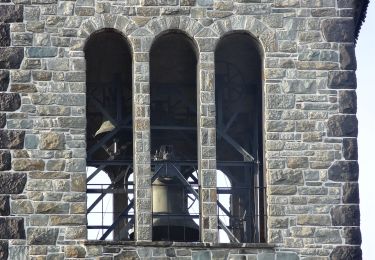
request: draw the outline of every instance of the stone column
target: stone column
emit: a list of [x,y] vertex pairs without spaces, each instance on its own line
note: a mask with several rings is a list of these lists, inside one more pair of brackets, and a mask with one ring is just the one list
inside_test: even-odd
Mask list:
[[215,78],[214,65],[214,52],[211,50],[209,51],[204,48],[207,43],[210,47],[214,46],[210,38],[201,39],[197,39],[201,46],[198,70],[199,76],[198,111],[199,111],[198,118],[198,145],[200,196],[200,234],[202,242],[214,243],[218,241],[218,220],[217,216],[216,173],[216,128],[215,105],[214,78]]
[[142,31],[135,31],[132,35],[130,39],[133,45],[134,56],[133,57],[133,139],[134,159],[133,159],[135,190],[135,241],[152,241],[152,196],[151,179],[152,175],[151,171],[150,142],[150,99],[149,76],[149,47],[152,41],[152,37],[142,34]]

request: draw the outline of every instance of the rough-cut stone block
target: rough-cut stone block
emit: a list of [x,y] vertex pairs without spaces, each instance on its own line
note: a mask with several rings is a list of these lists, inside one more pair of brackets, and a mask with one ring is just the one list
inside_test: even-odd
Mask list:
[[343,199],[342,197],[343,203],[348,203],[348,204],[352,203],[357,204],[359,203],[359,190],[358,183],[345,183],[343,186]]
[[10,25],[8,24],[0,23],[0,46],[2,47],[9,46],[10,44],[10,39],[11,41],[10,34]]
[[22,193],[26,183],[27,177],[25,173],[0,173],[0,184],[1,182],[0,189],[0,194],[17,194]]
[[0,128],[4,128],[6,125],[6,114],[4,113],[0,113]]
[[317,229],[315,233],[315,242],[319,244],[340,244],[342,241],[341,237],[340,232],[339,230],[329,229]]
[[298,253],[292,252],[277,252],[276,255],[276,260],[299,260],[299,258],[297,254]]
[[330,256],[330,259],[333,260],[358,260],[362,259],[362,252],[360,247],[350,246],[339,246],[334,248]]
[[355,114],[357,111],[357,96],[355,91],[339,91],[339,111],[340,113],[351,114]]
[[18,171],[33,171],[38,170],[43,171],[44,169],[45,164],[43,160],[39,159],[14,159],[12,162],[12,166],[13,170]]
[[357,81],[355,72],[353,71],[330,71],[328,75],[328,84],[329,88],[336,89],[356,89],[357,85]]
[[23,5],[0,5],[0,22],[12,23],[13,22],[22,22],[23,20]]
[[358,150],[357,139],[355,138],[344,138],[343,141],[343,155],[346,160],[357,160],[358,158]]
[[[24,53],[23,48],[17,47],[0,47],[0,69],[16,69],[20,68],[21,63],[24,57]],[[1,13],[0,16],[1,18]]]
[[21,104],[21,99],[19,94],[13,93],[0,93],[0,110],[3,111],[14,111],[20,108]]
[[361,232],[359,227],[345,227],[343,236],[345,239],[345,244],[352,245],[361,245],[362,241]]
[[29,227],[27,230],[27,241],[29,245],[55,245],[59,231],[59,229],[57,228],[39,228]]
[[69,205],[68,203],[50,202],[38,202],[36,206],[36,213],[41,214],[65,214],[69,213]]
[[356,161],[337,161],[332,164],[332,165],[328,170],[328,179],[333,181],[340,182],[345,182],[356,181],[358,180],[359,170],[358,162]]
[[353,42],[355,37],[354,23],[352,19],[326,19],[321,22],[321,28],[325,39],[329,42]]
[[358,121],[355,115],[334,115],[329,118],[327,126],[328,126],[327,133],[328,136],[333,137],[357,137],[358,133]]
[[23,218],[15,217],[0,217],[0,239],[25,239],[24,220]]
[[270,184],[275,185],[299,185],[303,184],[303,175],[302,171],[298,170],[273,170],[271,171],[270,172]]
[[34,212],[34,208],[32,202],[28,200],[15,200],[11,202],[12,214],[33,214]]
[[335,226],[359,226],[360,224],[360,215],[359,206],[357,205],[340,205],[331,209],[330,213],[332,218],[332,224]]
[[0,70],[0,91],[6,91],[8,87],[9,83],[9,71],[7,70]]
[[25,83],[21,84],[17,83],[18,84],[11,84],[10,90],[11,92],[24,93],[32,93],[37,92],[37,89],[35,85],[33,84],[27,83],[26,85]]
[[298,225],[317,226],[327,226],[331,225],[331,220],[329,216],[327,215],[301,215],[297,216],[297,223]]
[[9,196],[5,195],[6,196],[0,196],[0,216],[9,216],[10,212],[10,209]]
[[27,48],[26,54],[27,52],[28,57],[33,58],[39,58],[54,57],[56,56],[58,51],[57,47],[30,47],[32,48]]
[[64,134],[63,133],[49,132],[50,133],[45,133],[41,134],[40,145],[40,149],[51,150],[59,150],[64,148],[65,142]]
[[24,141],[25,133],[26,132],[22,131],[1,130],[0,131],[0,149],[22,149],[24,146]]
[[341,69],[346,70],[356,70],[357,68],[357,64],[355,54],[355,46],[351,44],[350,45],[346,44],[342,44],[341,46],[340,44],[340,59]]
[[0,259],[3,260],[7,260],[8,258],[8,241],[0,241]]
[[4,171],[12,169],[11,168],[11,155],[9,151],[0,151],[0,171]]
[[[65,256],[68,258],[84,258],[86,254],[86,251],[84,247],[80,246],[76,246],[72,245],[73,246],[68,245],[70,246],[66,246],[64,252],[65,250]],[[122,258],[125,259],[127,258]],[[115,258],[116,260],[116,257]]]

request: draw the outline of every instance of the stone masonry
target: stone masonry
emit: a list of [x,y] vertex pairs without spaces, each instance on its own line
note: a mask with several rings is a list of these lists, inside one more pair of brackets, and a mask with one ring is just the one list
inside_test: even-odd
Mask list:
[[[166,259],[329,260],[361,260],[361,245],[358,184],[356,97],[356,80],[355,39],[368,2],[360,0],[68,0],[0,0],[0,259],[58,260],[63,259]],[[265,166],[264,175],[267,182],[267,244],[217,245],[217,222],[212,208],[216,208],[216,196],[201,196],[201,218],[211,220],[201,228],[201,243],[172,243],[151,241],[151,219],[139,217],[151,213],[150,129],[149,106],[149,51],[155,37],[168,30],[180,30],[194,40],[199,49],[198,84],[198,141],[207,131],[215,132],[215,115],[204,113],[206,107],[215,107],[214,99],[202,99],[203,95],[214,95],[215,78],[214,53],[216,44],[224,34],[239,31],[246,32],[258,39],[263,49],[264,135]],[[90,35],[104,28],[114,28],[130,42],[133,60],[133,111],[142,111],[133,115],[134,143],[141,143],[141,149],[134,149],[134,162],[136,198],[135,242],[114,242],[86,241],[86,204],[85,83],[86,77],[84,51],[85,43]],[[215,149],[215,143],[201,143],[199,147],[199,171],[202,193],[216,190],[215,153],[205,153],[207,149]]]

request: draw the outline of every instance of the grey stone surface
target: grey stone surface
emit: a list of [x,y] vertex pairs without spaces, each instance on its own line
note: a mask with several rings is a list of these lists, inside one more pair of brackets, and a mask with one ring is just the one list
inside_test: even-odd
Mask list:
[[323,20],[321,26],[323,34],[325,38],[328,42],[353,42],[354,40],[354,23],[352,19],[325,19],[327,20]]
[[10,23],[13,22],[22,22],[23,20],[23,5],[1,5],[0,8],[0,22]]
[[337,246],[332,252],[330,256],[330,259],[333,260],[351,260],[362,259],[362,252],[360,247],[342,246]]
[[345,183],[343,186],[343,197],[342,199],[343,203],[349,203],[347,204],[355,203],[359,203],[359,187],[357,183]]
[[28,228],[27,231],[27,243],[30,245],[55,245],[59,231],[57,228],[45,228],[39,227],[37,228]]
[[9,151],[0,151],[0,171],[4,171],[12,169],[11,168],[11,155]]
[[332,224],[335,226],[359,226],[360,222],[360,215],[359,206],[357,205],[341,205],[333,208],[332,208],[330,213],[332,218]]
[[18,69],[24,57],[24,53],[23,48],[17,47],[0,47],[0,69]]
[[0,70],[0,91],[6,91],[8,87],[9,83],[9,71],[7,70]]
[[340,91],[339,94],[339,111],[340,113],[351,114],[356,114],[357,110],[357,96],[355,91]]
[[0,239],[25,239],[24,219],[19,217],[9,217],[3,218],[5,217],[0,217]]
[[341,182],[352,181],[356,181],[358,180],[359,168],[358,163],[355,161],[336,161],[328,170],[328,179],[334,181]]
[[355,115],[335,115],[331,117],[330,117],[328,121],[328,125],[327,134],[328,136],[337,137],[356,137],[358,134],[358,121]]
[[8,24],[1,23],[0,26],[0,46],[2,47],[9,46],[10,44],[10,39],[11,41],[10,34],[10,25]]
[[10,213],[10,209],[9,196],[5,195],[6,196],[2,195],[0,197],[0,216],[8,216]]
[[0,93],[0,110],[3,111],[13,111],[18,110],[21,104],[21,99],[19,94],[13,93]]
[[26,174],[22,173],[1,173],[0,171],[0,183],[3,183],[0,187],[0,194],[17,194],[22,193],[23,190],[25,186],[27,178]]
[[9,246],[8,241],[0,241],[0,259],[5,260],[9,259],[8,258],[8,254],[9,248],[8,250]]

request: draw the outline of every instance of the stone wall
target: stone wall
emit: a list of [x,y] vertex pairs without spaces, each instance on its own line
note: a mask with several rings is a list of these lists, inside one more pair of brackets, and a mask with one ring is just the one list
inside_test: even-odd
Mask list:
[[[158,0],[124,0],[112,1],[90,0],[61,1],[56,0],[0,0],[0,184],[0,259],[63,259],[67,258],[110,259],[272,259],[361,259],[361,237],[359,228],[356,97],[356,65],[354,49],[353,0]],[[202,220],[209,224],[201,228],[203,246],[197,250],[193,245],[184,247],[159,245],[103,245],[86,243],[85,102],[85,64],[83,48],[88,37],[93,33],[104,28],[115,28],[129,40],[133,54],[133,76],[134,142],[138,145],[134,152],[134,167],[136,178],[136,241],[151,241],[150,141],[149,96],[149,51],[154,38],[164,31],[179,30],[191,37],[199,48],[198,80],[199,84],[199,140],[208,133],[215,133],[215,116],[204,111],[215,106],[213,99],[203,99],[202,96],[214,95],[214,46],[222,36],[233,31],[245,31],[258,39],[264,50],[264,87],[265,175],[267,180],[268,226],[268,248],[243,245],[244,249],[211,248],[217,241],[217,225],[214,196],[201,196]],[[199,145],[200,180],[202,184],[202,194],[216,189],[215,176],[215,156],[206,151],[215,149],[215,143],[210,142]]]

